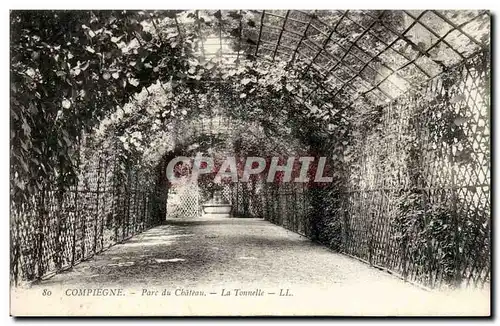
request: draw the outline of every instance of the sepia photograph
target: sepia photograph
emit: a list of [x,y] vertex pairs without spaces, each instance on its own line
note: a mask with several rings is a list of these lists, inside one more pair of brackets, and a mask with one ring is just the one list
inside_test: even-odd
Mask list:
[[488,317],[492,315],[491,143],[491,14],[489,10],[323,10],[275,9],[97,10],[9,10],[10,214],[10,316],[109,316],[256,317],[261,316],[390,317]]

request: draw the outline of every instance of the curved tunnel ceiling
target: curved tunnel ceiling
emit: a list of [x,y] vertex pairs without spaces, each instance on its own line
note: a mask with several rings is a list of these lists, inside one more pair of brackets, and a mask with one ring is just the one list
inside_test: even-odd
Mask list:
[[437,10],[401,11],[380,11],[372,10],[354,11],[246,10],[195,10],[191,11],[150,12],[151,17],[157,15],[163,19],[158,22],[161,28],[165,28],[182,42],[188,33],[194,33],[201,43],[199,56],[203,59],[220,61],[236,65],[243,59],[262,60],[270,65],[285,61],[288,67],[297,70],[302,91],[296,94],[301,104],[307,104],[307,100],[316,96],[329,100],[321,104],[325,109],[332,109],[332,103],[340,103],[343,109],[358,103],[382,104],[391,101],[410,88],[418,86],[439,74],[445,69],[460,63],[478,52],[489,48],[490,17],[488,11],[443,11]]
[[[235,10],[194,10],[190,11],[146,11],[138,13],[145,19],[141,21],[142,27],[172,42],[198,42],[199,51],[195,54],[201,61],[210,60],[222,65],[237,66],[248,60],[257,62],[269,68],[281,65],[282,69],[292,69],[298,77],[296,82],[300,90],[293,94],[299,105],[311,106],[311,98],[317,99],[318,108],[333,115],[357,104],[380,105],[393,100],[406,91],[422,84],[438,75],[446,69],[460,63],[479,52],[488,50],[490,42],[489,36],[490,22],[489,11],[381,11],[367,10],[363,11]],[[193,82],[223,83],[223,80],[211,79]]]

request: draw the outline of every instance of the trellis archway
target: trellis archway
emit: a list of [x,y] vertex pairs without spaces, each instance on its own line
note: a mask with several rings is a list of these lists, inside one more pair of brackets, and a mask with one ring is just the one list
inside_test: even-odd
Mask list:
[[[163,166],[170,156],[195,151],[188,146],[197,143],[205,149],[228,137],[189,132],[200,115],[212,122],[216,116],[241,123],[255,135],[243,139],[242,153],[259,152],[254,143],[267,144],[264,151],[279,153],[283,151],[325,153],[333,157],[338,174],[332,188],[311,190],[264,188],[256,199],[265,218],[307,235],[338,250],[401,274],[405,278],[431,285],[469,283],[484,284],[489,281],[490,226],[489,131],[489,13],[484,11],[299,11],[203,10],[195,11],[153,11],[11,12],[11,115],[12,273],[14,280],[33,280],[69,267],[165,219],[168,195]],[[278,142],[271,144],[264,141],[270,134]],[[443,254],[447,258],[438,262],[434,256]],[[471,232],[461,231],[472,222]],[[455,231],[444,232],[442,224]]]

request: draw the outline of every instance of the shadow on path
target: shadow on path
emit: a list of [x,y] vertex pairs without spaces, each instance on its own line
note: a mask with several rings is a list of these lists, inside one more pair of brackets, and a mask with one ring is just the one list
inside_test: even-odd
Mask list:
[[[274,307],[273,314],[334,314],[426,314],[466,313],[456,299],[442,294],[426,292],[399,279],[346,256],[336,253],[297,234],[260,219],[213,219],[167,220],[165,224],[144,232],[67,271],[35,285],[32,289],[58,288],[62,291],[75,288],[96,288],[101,287],[130,289],[130,293],[139,295],[144,289],[202,289],[220,297],[222,289],[262,289],[271,296],[277,296],[279,291],[288,289],[293,292],[298,310],[293,310],[291,299],[276,301],[284,307]],[[253,313],[252,309],[244,313],[238,305],[225,314]],[[269,312],[270,307],[265,304],[258,312]],[[153,303],[141,302],[149,309]],[[181,311],[185,307],[179,303]]]

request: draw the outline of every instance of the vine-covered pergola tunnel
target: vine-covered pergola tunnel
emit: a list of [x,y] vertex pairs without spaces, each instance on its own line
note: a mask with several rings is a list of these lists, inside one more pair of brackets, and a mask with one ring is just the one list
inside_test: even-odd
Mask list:
[[[259,217],[305,236],[329,248],[428,287],[484,287],[490,284],[490,12],[431,10],[403,11],[192,10],[186,11],[11,11],[11,280],[16,284],[39,280],[69,268],[172,218],[199,218],[201,205],[217,191],[232,205],[232,217]],[[210,174],[200,176],[199,182],[175,188],[167,179],[166,166],[174,157],[201,155],[220,161],[227,157],[327,157],[333,181],[328,183],[269,182],[256,176],[248,182],[216,183]]]

